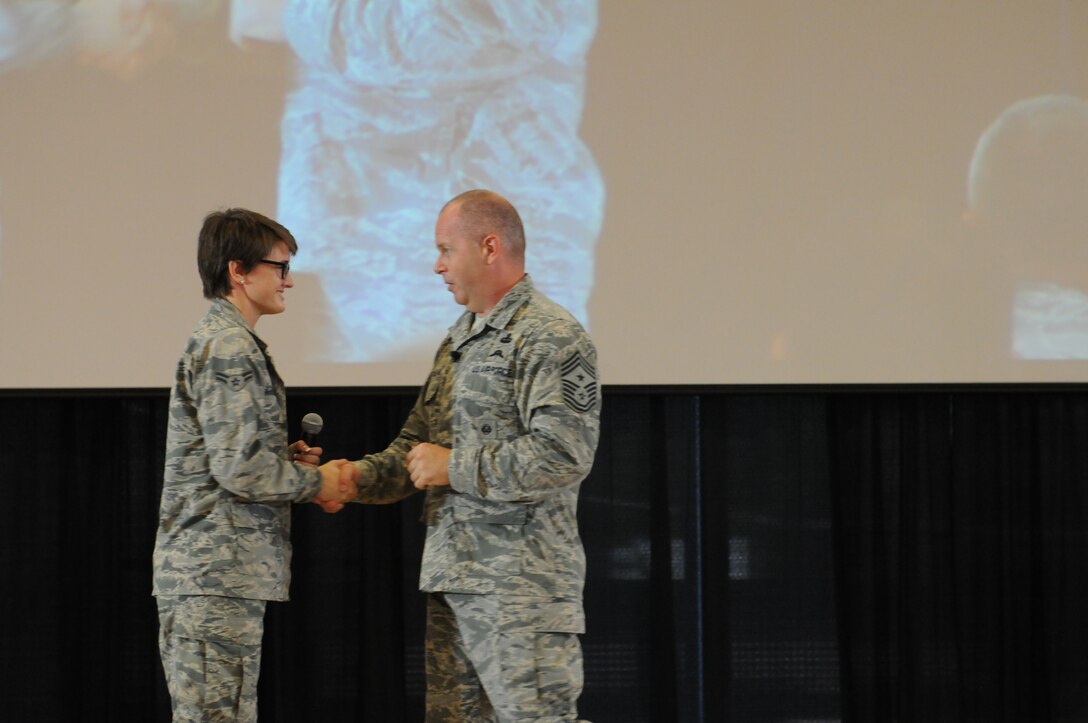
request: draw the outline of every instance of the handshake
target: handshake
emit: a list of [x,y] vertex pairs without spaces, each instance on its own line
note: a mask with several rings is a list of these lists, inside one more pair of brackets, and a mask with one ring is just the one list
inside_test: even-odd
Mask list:
[[345,459],[341,459],[328,462],[318,468],[322,475],[322,487],[318,494],[312,501],[317,504],[327,513],[334,513],[339,511],[357,495],[358,472],[354,464]]
[[317,468],[322,473],[322,486],[312,501],[328,513],[334,513],[343,509],[344,505],[354,499],[357,493],[358,471],[350,461],[345,459],[334,460],[317,467],[323,450],[318,447],[310,447],[300,440],[289,447],[292,460],[300,464]]

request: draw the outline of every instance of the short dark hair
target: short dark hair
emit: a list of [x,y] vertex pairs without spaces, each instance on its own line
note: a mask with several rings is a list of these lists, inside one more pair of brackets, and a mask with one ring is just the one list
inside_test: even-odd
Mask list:
[[205,217],[198,239],[198,266],[205,298],[211,299],[226,297],[230,292],[229,261],[238,260],[246,272],[252,270],[279,243],[284,242],[293,256],[297,251],[297,243],[291,233],[279,223],[259,213],[241,208],[232,208],[222,211],[215,211]]
[[460,225],[467,234],[481,238],[492,233],[497,233],[502,239],[508,251],[515,257],[523,257],[526,244],[523,223],[515,207],[507,200],[495,192],[481,189],[475,189],[460,194],[446,203],[442,210],[449,208],[456,208]]

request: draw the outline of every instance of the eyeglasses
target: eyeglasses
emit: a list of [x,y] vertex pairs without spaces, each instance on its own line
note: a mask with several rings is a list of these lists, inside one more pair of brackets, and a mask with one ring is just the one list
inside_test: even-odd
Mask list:
[[260,263],[276,266],[280,272],[281,279],[285,280],[290,272],[290,266],[289,262],[283,261],[276,261],[268,259],[261,259]]

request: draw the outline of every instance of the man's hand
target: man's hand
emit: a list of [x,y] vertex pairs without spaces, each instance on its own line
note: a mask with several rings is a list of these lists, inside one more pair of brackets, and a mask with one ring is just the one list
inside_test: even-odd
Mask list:
[[298,440],[289,446],[290,459],[295,462],[308,466],[317,467],[321,462],[320,458],[323,452],[322,447],[311,447],[302,440]]
[[449,485],[449,478],[448,469],[450,449],[429,443],[420,443],[409,451],[406,458],[408,472],[415,487],[421,490],[432,487]]
[[358,480],[358,472],[353,463],[345,459],[341,459],[328,462],[318,468],[322,475],[322,487],[312,502],[319,504],[326,513],[334,513],[343,509],[344,505],[356,497]]

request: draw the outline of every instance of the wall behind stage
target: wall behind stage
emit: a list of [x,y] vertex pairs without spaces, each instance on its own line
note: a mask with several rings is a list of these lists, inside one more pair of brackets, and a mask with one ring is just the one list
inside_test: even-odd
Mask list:
[[472,186],[489,186],[509,196],[525,215],[533,278],[586,323],[601,349],[602,378],[609,384],[696,384],[1077,382],[1088,374],[1088,264],[1083,237],[1088,205],[1088,5],[1068,0],[777,3],[473,0],[452,5],[434,0],[84,2],[2,0],[0,18],[0,339],[0,388],[156,388],[165,384],[185,338],[204,310],[193,260],[201,217],[216,207],[249,206],[281,218],[301,241],[286,315],[260,323],[288,381],[295,386],[408,386],[422,383],[433,348],[460,311],[431,271],[434,216],[445,199]]

